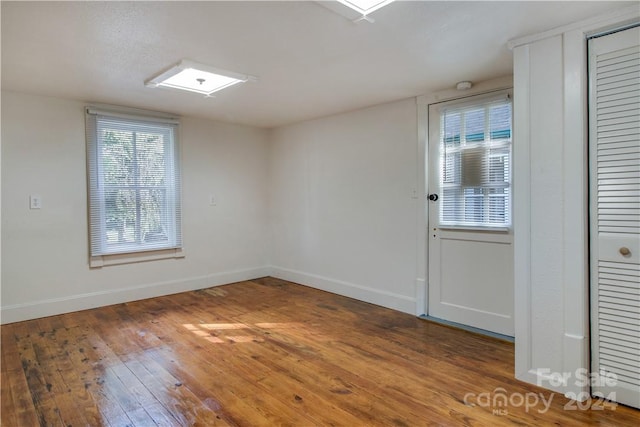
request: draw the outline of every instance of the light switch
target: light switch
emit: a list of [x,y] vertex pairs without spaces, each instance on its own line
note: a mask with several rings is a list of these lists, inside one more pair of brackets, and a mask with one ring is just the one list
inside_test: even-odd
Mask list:
[[42,197],[39,195],[30,195],[30,209],[41,209],[42,205]]

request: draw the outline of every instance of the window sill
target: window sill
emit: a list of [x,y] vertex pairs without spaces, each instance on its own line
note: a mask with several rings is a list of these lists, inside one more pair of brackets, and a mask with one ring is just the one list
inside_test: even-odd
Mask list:
[[169,259],[185,258],[185,251],[181,248],[158,250],[142,252],[115,254],[90,257],[89,264],[90,268],[101,268],[106,266],[136,263],[160,260]]

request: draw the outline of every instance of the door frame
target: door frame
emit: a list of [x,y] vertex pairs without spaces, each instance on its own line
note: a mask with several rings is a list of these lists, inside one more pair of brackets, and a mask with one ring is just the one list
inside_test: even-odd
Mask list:
[[417,105],[418,143],[417,157],[418,161],[418,211],[417,255],[416,304],[416,316],[429,316],[428,268],[429,252],[429,235],[428,231],[429,217],[429,204],[427,191],[429,187],[429,105],[461,99],[469,97],[502,90],[508,90],[513,88],[513,76],[506,76],[477,83],[470,89],[462,91],[454,89],[440,91],[427,95],[420,96],[416,98]]
[[[464,97],[429,105],[429,134],[427,152],[429,174],[427,192],[441,195],[437,201],[428,201],[428,253],[427,290],[430,300],[427,309],[430,318],[451,322],[463,328],[502,337],[511,341],[513,335],[513,230],[512,221],[506,226],[496,227],[474,226],[449,226],[440,224],[439,215],[444,195],[440,180],[441,176],[441,120],[443,112],[449,109],[485,108],[488,103],[505,102],[512,104],[512,88],[486,91],[478,94],[464,94]],[[453,282],[450,277],[465,269],[457,266],[458,262],[469,265],[486,256],[484,260],[476,265],[475,273],[467,273]],[[462,254],[479,244],[482,248],[477,256]],[[453,245],[457,247],[455,256],[444,256],[442,252]],[[510,185],[509,218],[511,213],[513,191]],[[512,183],[511,162],[510,156],[508,182]],[[463,295],[475,294],[475,298],[467,300]],[[471,276],[485,276],[479,281],[474,281]],[[457,295],[445,297],[448,291]],[[482,299],[490,297],[494,304]]]

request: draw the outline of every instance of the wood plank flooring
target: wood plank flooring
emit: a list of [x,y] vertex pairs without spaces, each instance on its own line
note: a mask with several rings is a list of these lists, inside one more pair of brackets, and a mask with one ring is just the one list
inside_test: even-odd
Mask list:
[[[1,425],[8,427],[51,426],[426,426],[577,425],[640,426],[640,411],[619,405],[594,401],[585,409],[562,396],[513,380],[514,349],[511,343],[447,327],[373,305],[272,278],[262,279],[2,326]],[[540,397],[552,403],[547,411]],[[508,398],[504,406],[500,397]]]

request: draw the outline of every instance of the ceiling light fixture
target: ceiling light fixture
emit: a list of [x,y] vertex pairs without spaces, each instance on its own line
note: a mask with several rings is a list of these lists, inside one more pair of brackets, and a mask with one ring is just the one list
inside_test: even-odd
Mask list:
[[461,81],[456,84],[456,89],[460,91],[471,89],[473,85],[472,82],[468,81]]
[[372,23],[375,21],[367,16],[367,15],[393,2],[395,0],[338,0],[339,2],[356,11],[362,14],[362,17],[355,21],[365,20]]
[[218,69],[191,61],[184,60],[169,69],[145,81],[146,87],[166,87],[194,92],[209,96],[213,93],[237,84],[251,80],[255,82],[255,77]]

